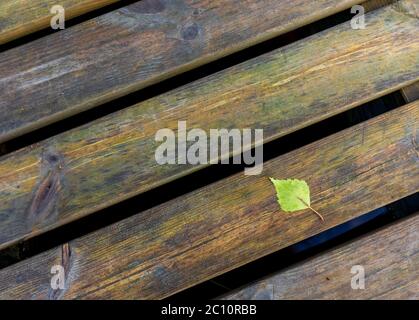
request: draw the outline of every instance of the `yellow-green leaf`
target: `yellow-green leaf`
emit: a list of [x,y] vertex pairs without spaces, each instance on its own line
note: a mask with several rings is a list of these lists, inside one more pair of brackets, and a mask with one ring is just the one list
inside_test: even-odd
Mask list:
[[276,190],[278,202],[282,210],[286,212],[292,212],[311,208],[310,207],[310,190],[308,185],[305,181],[296,179],[276,180],[278,179],[269,178],[274,185]]
[[309,209],[313,212],[323,221],[325,220],[322,215],[317,211],[311,207],[310,194],[310,190],[308,184],[303,180],[294,179],[278,180],[273,178],[269,178],[275,187],[277,195],[278,202],[282,210],[286,212],[292,212],[307,209]]

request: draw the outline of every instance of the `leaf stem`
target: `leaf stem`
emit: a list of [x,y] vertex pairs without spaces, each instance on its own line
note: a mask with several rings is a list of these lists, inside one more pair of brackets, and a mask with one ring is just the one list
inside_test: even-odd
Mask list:
[[322,215],[317,211],[313,208],[307,203],[302,199],[299,197],[297,197],[299,200],[313,212],[324,222],[325,221]]

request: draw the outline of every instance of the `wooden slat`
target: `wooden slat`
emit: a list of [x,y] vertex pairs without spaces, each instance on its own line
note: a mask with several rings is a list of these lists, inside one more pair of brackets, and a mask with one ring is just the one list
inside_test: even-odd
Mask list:
[[[419,246],[417,232],[419,225],[419,217],[415,216],[405,221],[401,222],[394,226],[390,226],[383,230],[365,238],[343,246],[319,257],[291,268],[284,272],[279,272],[255,283],[221,296],[220,299],[233,300],[246,300],[261,299],[265,300],[290,299],[418,299],[419,285],[417,271],[419,267],[419,263],[415,253],[411,251]],[[354,264],[368,266],[369,279],[373,279],[375,285],[369,290],[361,292],[349,289],[348,282],[348,271]],[[403,95],[406,101],[411,102],[419,99],[419,81],[409,86],[401,89]],[[368,2],[372,6],[365,9],[372,9],[380,4],[380,0]],[[403,268],[402,272],[396,271],[399,266],[407,263],[410,268]],[[371,263],[375,261],[379,261],[378,265],[374,265],[371,273]],[[326,271],[322,266],[327,265]],[[380,260],[384,257],[385,261]]]
[[407,87],[402,89],[402,93],[407,102],[412,102],[419,99],[419,82],[417,82]]
[[2,0],[0,3],[0,45],[10,41],[40,30],[46,28],[50,27],[50,21],[53,16],[49,10],[55,5],[61,5],[65,10],[65,19],[67,20],[118,1],[120,0],[62,0],[58,1],[54,0]]
[[[349,243],[285,270],[222,297],[227,300],[250,299],[389,299],[419,299],[419,213],[413,216],[360,239]],[[363,266],[365,271],[365,289],[353,290],[351,286],[351,278],[355,275],[351,273],[351,268],[356,265]]]
[[388,7],[368,15],[369,27],[363,30],[353,31],[347,23],[305,40],[275,51],[142,103],[6,156],[0,159],[0,209],[2,220],[0,227],[0,248],[43,232],[195,171],[204,166],[180,165],[157,165],[154,152],[160,143],[155,141],[156,131],[163,128],[177,129],[178,120],[186,120],[188,128],[202,128],[208,132],[210,128],[263,128],[265,142],[274,139],[402,87],[419,79],[419,40],[416,36],[419,23],[416,19]]
[[[20,298],[39,299],[77,298],[81,299],[100,298],[162,298],[218,275],[356,217],[364,213],[419,191],[418,140],[419,102],[415,102],[292,152],[269,161],[265,163],[263,174],[258,176],[246,176],[240,173],[138,214],[115,224],[11,266],[0,271],[0,299]],[[313,206],[325,216],[324,224],[313,213],[305,211],[289,214],[279,211],[274,189],[268,177],[285,178],[293,177],[306,180],[311,188]],[[50,290],[50,267],[61,263],[66,271],[66,289],[59,291]]]
[[289,1],[267,0],[256,1],[252,0],[204,0],[200,1],[182,0],[143,0],[28,44],[0,54],[0,91],[2,95],[0,102],[0,142],[4,141],[142,88],[254,44],[286,32],[349,7],[360,0],[299,0]]
[[369,12],[385,6],[395,3],[395,0],[370,0],[361,4],[365,11],[365,12]]

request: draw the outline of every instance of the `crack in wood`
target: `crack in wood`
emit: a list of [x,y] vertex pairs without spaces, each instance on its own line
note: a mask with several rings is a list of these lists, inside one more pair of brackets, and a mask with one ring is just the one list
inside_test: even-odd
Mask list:
[[29,229],[34,229],[38,225],[50,220],[57,212],[57,204],[59,199],[59,195],[62,188],[62,171],[63,167],[61,157],[59,154],[52,152],[45,152],[42,157],[42,161],[43,165],[41,169],[44,173],[41,176],[41,180],[36,189],[28,211],[27,225]]

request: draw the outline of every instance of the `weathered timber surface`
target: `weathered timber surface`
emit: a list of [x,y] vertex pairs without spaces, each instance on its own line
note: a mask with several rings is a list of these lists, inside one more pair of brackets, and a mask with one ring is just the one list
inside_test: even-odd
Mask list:
[[[357,240],[343,245],[329,252],[321,254],[309,260],[277,273],[255,283],[219,298],[230,300],[249,299],[389,299],[419,299],[419,212],[417,214]],[[355,291],[351,286],[351,278],[356,275],[351,273],[351,268],[357,265],[363,266],[365,271],[365,289]]]
[[179,119],[187,121],[188,128],[202,128],[208,132],[210,128],[264,128],[264,142],[284,135],[414,82],[419,78],[419,40],[417,35],[419,20],[388,7],[367,15],[369,27],[363,30],[353,31],[347,23],[304,40],[259,57],[178,89],[139,104],[0,158],[0,248],[71,221],[192,172],[204,166],[181,165],[158,165],[155,159],[155,151],[160,143],[155,141],[155,134],[159,129],[170,128],[176,131]]
[[[242,172],[145,211],[110,226],[18,263],[0,271],[0,298],[55,299],[90,299],[94,298],[131,299],[162,298],[223,273],[328,229],[374,209],[419,191],[418,140],[419,102],[415,102],[361,124],[269,161],[265,163],[263,174],[258,176],[245,176]],[[312,205],[326,217],[324,224],[310,210],[287,214],[280,211],[269,177],[284,178],[292,177],[307,180],[312,192]],[[59,291],[50,290],[50,267],[57,264],[63,264],[66,271],[66,289]]]
[[4,141],[119,97],[254,44],[286,32],[349,7],[362,1],[352,0],[296,0],[292,1],[264,0],[228,0],[143,0],[62,31],[0,54],[0,91],[2,95],[0,102],[0,142]]
[[407,87],[402,89],[402,93],[407,102],[412,102],[419,99],[419,82],[417,82]]
[[369,0],[365,2],[364,2],[361,4],[365,11],[365,12],[369,12],[385,6],[393,4],[397,1],[395,0]]
[[[0,3],[0,45],[10,41],[40,30],[46,28],[50,27],[51,18],[55,15],[49,12],[54,5],[61,5],[65,10],[65,19],[67,20],[118,1],[120,0],[62,0],[58,1],[54,0],[2,0]],[[49,48],[44,48],[44,52]]]

